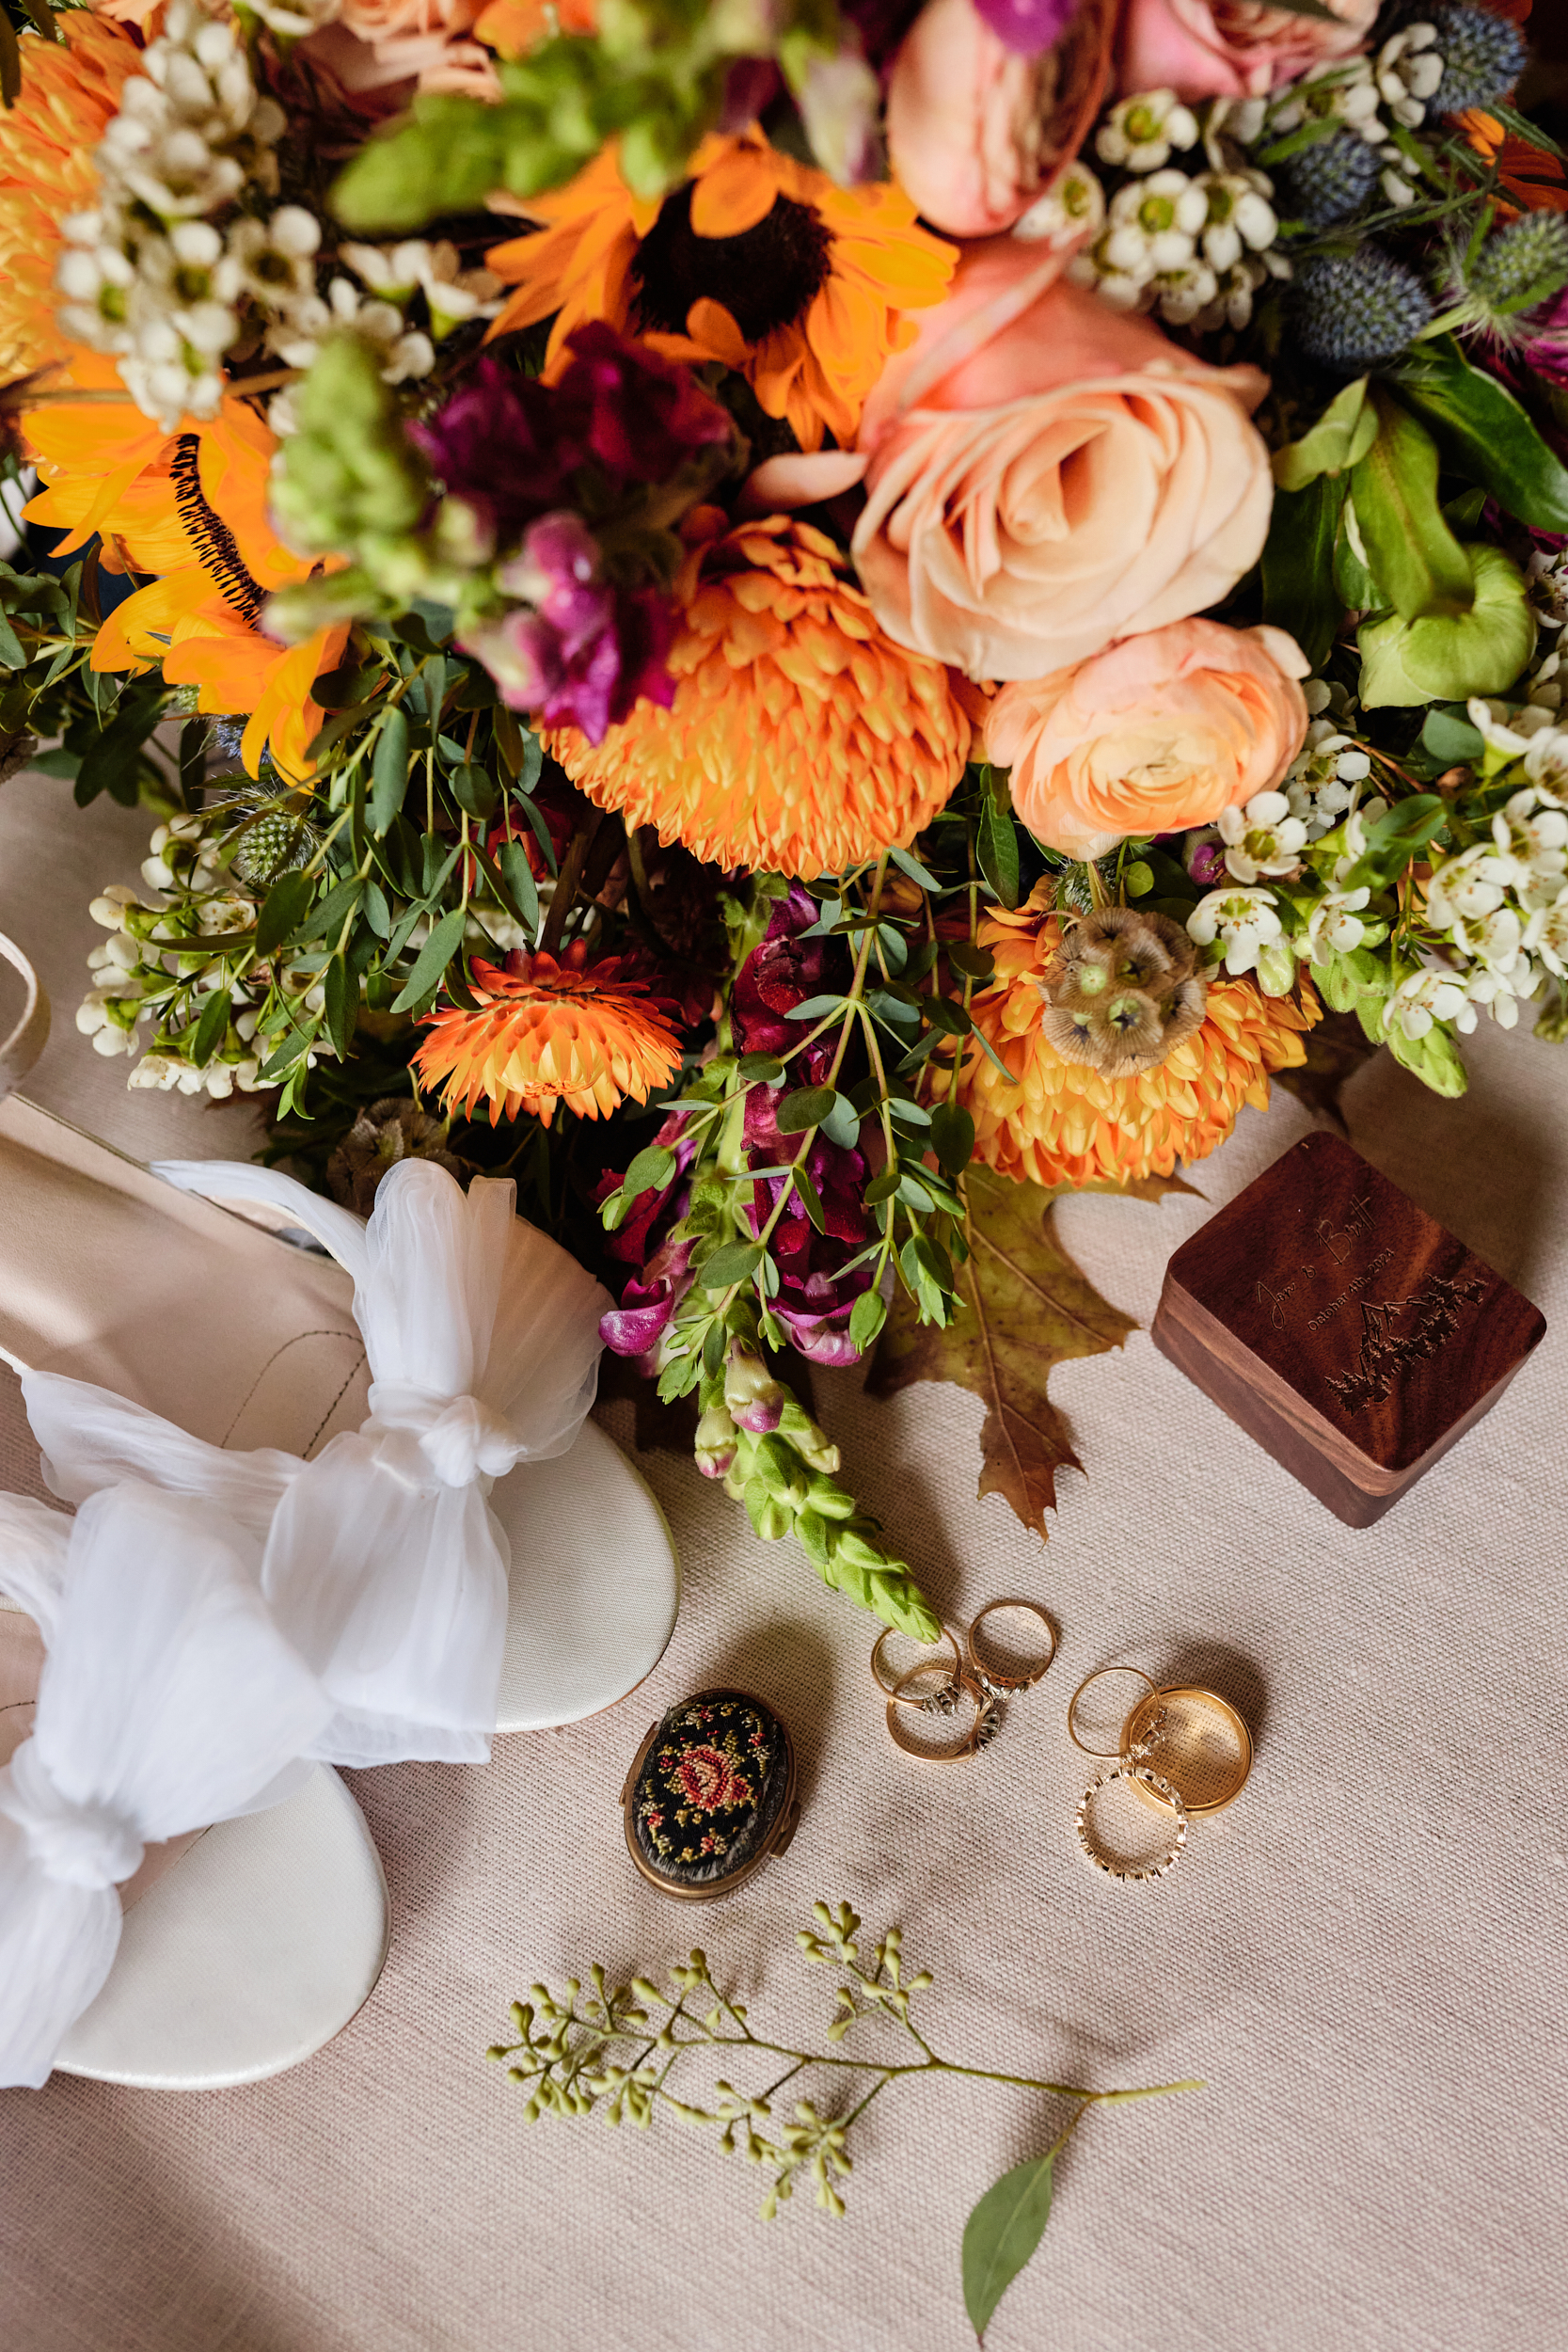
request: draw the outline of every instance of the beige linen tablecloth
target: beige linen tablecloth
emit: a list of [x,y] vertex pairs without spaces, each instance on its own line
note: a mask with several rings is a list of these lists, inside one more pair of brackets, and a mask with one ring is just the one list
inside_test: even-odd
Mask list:
[[[753,1542],[736,1507],[672,1455],[643,1460],[681,1545],[686,1596],[673,1645],[651,1683],[609,1715],[562,1733],[502,1741],[488,1770],[411,1766],[354,1777],[392,1886],[392,1956],[361,2016],[310,2066],[263,2086],[184,2099],[71,2082],[0,2094],[0,2344],[9,2352],[787,2352],[822,2345],[961,2352],[958,2241],[969,2206],[1006,2166],[1044,2147],[1064,2111],[1007,2090],[917,2085],[889,2092],[866,2120],[843,2222],[799,2198],[772,2226],[755,2220],[758,2176],[693,2131],[522,2123],[521,2097],[481,2054],[536,1977],[663,1965],[699,1939],[729,1982],[783,2037],[826,2017],[832,1980],[792,1949],[813,1898],[845,1896],[937,1973],[928,2030],[950,2056],[1102,2086],[1201,2074],[1201,2094],[1089,2116],[1063,2162],[1046,2242],[992,2322],[993,2352],[1542,2351],[1568,2344],[1563,1978],[1568,1878],[1568,1645],[1563,1638],[1568,1057],[1487,1028],[1472,1041],[1469,1097],[1445,1105],[1380,1058],[1349,1089],[1351,1134],[1374,1162],[1542,1304],[1553,1328],[1500,1407],[1374,1530],[1344,1530],[1155,1354],[1146,1335],[1054,1378],[1089,1475],[1068,1475],[1048,1547],[974,1492],[979,1405],[948,1388],[867,1404],[853,1375],[818,1380],[818,1401],[861,1495],[896,1532],[935,1600],[958,1617],[1009,1591],[1046,1601],[1063,1628],[1060,1659],[987,1754],[962,1768],[921,1770],[892,1750],[867,1675],[871,1623],[821,1587],[794,1547]],[[690,1912],[663,1901],[630,1870],[615,1796],[647,1723],[685,1691],[731,1677],[768,1696],[796,1730],[806,1804],[794,1847],[736,1898]],[[135,875],[147,820],[104,807],[76,815],[62,785],[24,777],[0,787],[0,924],[33,948],[56,1001],[56,1033],[28,1091],[130,1152],[245,1153],[253,1114],[123,1090],[71,1026],[96,888]],[[1121,1888],[1089,1871],[1071,1838],[1085,1767],[1064,1734],[1067,1694],[1091,1665],[1117,1658],[1213,1682],[1245,1709],[1259,1737],[1251,1786],[1161,1884]],[[1066,1241],[1108,1297],[1148,1323],[1168,1253],[1307,1128],[1301,1106],[1282,1095],[1194,1176],[1203,1199],[1071,1200],[1060,1214]],[[602,1417],[629,1444],[628,1407]]]

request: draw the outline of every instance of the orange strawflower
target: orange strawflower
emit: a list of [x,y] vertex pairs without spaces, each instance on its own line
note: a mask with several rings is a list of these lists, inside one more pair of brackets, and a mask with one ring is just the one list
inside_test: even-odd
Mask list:
[[517,290],[488,330],[495,337],[557,314],[544,371],[550,381],[567,365],[569,337],[587,321],[604,319],[675,358],[698,364],[717,360],[746,374],[765,413],[788,421],[802,450],[816,450],[828,430],[845,447],[853,441],[864,402],[890,355],[912,342],[917,329],[903,314],[941,301],[957,262],[956,248],[919,227],[911,200],[894,183],[841,189],[823,174],[775,150],[755,131],[705,139],[692,160],[690,179],[661,202],[639,200],[623,181],[613,141],[565,188],[527,199],[527,216],[546,223],[542,231],[501,245],[486,254],[486,266]]
[[546,952],[510,954],[503,969],[475,959],[469,983],[479,1009],[444,1005],[427,1017],[430,1033],[414,1059],[420,1082],[439,1089],[447,1110],[474,1116],[477,1104],[487,1102],[492,1125],[527,1110],[547,1126],[559,1103],[579,1117],[609,1117],[626,1097],[640,1103],[677,1073],[681,1048],[667,1010],[649,999],[646,982],[626,977],[618,957],[588,964],[586,945],[578,940],[558,960]]
[[702,550],[689,574],[691,589],[667,665],[676,684],[669,710],[644,700],[594,748],[576,727],[557,728],[545,740],[572,778],[600,807],[622,810],[628,826],[653,825],[665,845],[679,840],[705,861],[807,877],[844,868],[911,839],[947,801],[963,771],[972,728],[942,665],[896,644],[882,633],[835,544],[810,525],[777,517],[741,526]]
[[1164,1062],[1135,1076],[1112,1077],[1086,1064],[1063,1060],[1042,1032],[1039,982],[1057,947],[1059,930],[1047,880],[1018,913],[995,912],[983,920],[977,936],[995,959],[995,977],[973,1001],[974,1023],[1018,1083],[1005,1079],[978,1043],[966,1050],[956,1095],[976,1122],[975,1156],[1007,1177],[1051,1187],[1129,1183],[1205,1157],[1229,1134],[1243,1103],[1267,1107],[1269,1073],[1305,1061],[1301,1035],[1323,1017],[1310,982],[1300,981],[1300,999],[1265,997],[1249,977],[1210,978],[1202,1025],[1174,1045]]
[[0,110],[0,382],[9,382],[64,356],[67,346],[56,324],[54,278],[62,245],[59,222],[68,215],[90,208],[97,199],[98,179],[92,157],[119,104],[123,82],[140,70],[141,51],[127,32],[83,10],[59,14],[55,41],[26,31],[19,39],[23,87],[12,107]]
[[[289,776],[301,780],[312,771],[307,753],[325,718],[309,691],[318,675],[337,665],[347,639],[346,624],[317,631],[300,646],[284,646],[257,625],[271,591],[307,577],[311,566],[284,545],[271,526],[266,494],[277,437],[247,403],[227,397],[218,417],[168,436],[129,402],[55,402],[24,410],[22,431],[39,463],[41,489],[24,511],[29,519],[69,533],[57,552],[73,554],[97,532],[122,568],[156,575],[108,615],[95,638],[90,666],[99,673],[135,672],[160,662],[169,685],[195,685],[199,712],[248,716],[241,755],[249,772],[258,775],[263,748]],[[72,349],[68,382],[76,389],[115,389],[119,383],[113,360]]]

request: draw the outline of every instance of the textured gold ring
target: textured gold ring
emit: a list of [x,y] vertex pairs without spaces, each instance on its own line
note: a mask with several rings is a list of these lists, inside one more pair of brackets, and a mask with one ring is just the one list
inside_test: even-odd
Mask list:
[[[882,1649],[887,1640],[898,1630],[893,1627],[884,1627],[876,1641],[871,1656],[871,1672],[878,1688],[890,1698],[895,1695],[901,1681],[906,1681],[928,1666],[942,1662],[935,1660],[922,1660],[903,1677],[896,1677],[891,1681],[883,1679]],[[952,1649],[952,1671],[950,1679],[956,1683],[961,1676],[962,1661],[957,1637],[944,1626],[939,1638]],[[907,1705],[921,1706],[926,1703],[918,1698],[902,1702]],[[932,1644],[925,1646],[935,1648],[938,1645]]]
[[[886,1708],[888,1731],[897,1748],[917,1760],[943,1764],[978,1752],[994,1735],[998,1721],[994,1701],[970,1675],[959,1673],[953,1710],[966,1698],[974,1708],[974,1721],[963,1738],[951,1747],[924,1746],[911,1737],[910,1715],[924,1708],[931,1712],[929,1699],[906,1694],[908,1686],[917,1678],[942,1670],[929,1661],[915,1666],[896,1686]],[[930,1696],[939,1706],[952,1685],[943,1681]]]
[[[1096,1776],[1081,1798],[1074,1821],[1078,1842],[1086,1858],[1100,1870],[1122,1883],[1145,1883],[1164,1876],[1174,1867],[1186,1846],[1189,1814],[1180,1795],[1167,1780],[1146,1764],[1123,1761]],[[1175,1815],[1176,1826],[1170,1846],[1159,1861],[1141,1867],[1125,1867],[1111,1859],[1096,1841],[1088,1816],[1097,1794],[1117,1781],[1146,1785]]]
[[1147,1685],[1149,1694],[1157,1694],[1157,1686],[1152,1677],[1133,1666],[1117,1663],[1095,1670],[1084,1678],[1069,1699],[1068,1710],[1068,1728],[1071,1740],[1083,1753],[1098,1759],[1119,1757],[1123,1752],[1122,1739],[1112,1750],[1099,1750],[1091,1747],[1080,1738],[1074,1726],[1074,1714],[1079,1699],[1092,1682],[1104,1676],[1117,1673],[1132,1674]]
[[[1046,1611],[1034,1602],[1012,1597],[990,1601],[977,1613],[967,1633],[968,1657],[978,1677],[990,1689],[1003,1693],[1025,1690],[1040,1679],[1053,1662],[1057,1645],[1055,1629]],[[975,1637],[986,1617],[1003,1608],[1022,1610],[1037,1617],[1045,1629],[1048,1645],[1044,1657],[1022,1673],[1009,1673],[988,1663],[979,1654]]]

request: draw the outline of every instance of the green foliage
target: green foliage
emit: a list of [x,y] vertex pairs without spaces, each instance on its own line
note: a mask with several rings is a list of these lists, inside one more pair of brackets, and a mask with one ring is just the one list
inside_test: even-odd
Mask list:
[[1533,650],[1537,629],[1523,577],[1503,550],[1481,542],[1462,550],[1474,586],[1470,609],[1448,615],[1435,612],[1405,620],[1397,612],[1370,618],[1361,625],[1357,637],[1363,662],[1359,697],[1367,709],[1502,694],[1519,678]]
[[[599,1963],[555,1993],[542,1981],[511,2006],[512,2040],[496,2042],[485,2052],[527,2095],[524,2120],[574,2122],[596,2113],[607,2124],[649,2129],[662,2111],[692,2128],[716,2132],[720,2148],[760,2168],[768,2182],[760,2216],[772,2220],[799,2185],[810,2185],[818,2209],[842,2218],[853,2166],[849,2136],[874,2100],[905,2084],[974,2082],[1072,2104],[1073,2114],[1046,2155],[1009,2171],[975,2206],[962,2238],[962,2280],[966,2306],[977,2334],[1039,2243],[1051,2207],[1051,2163],[1089,2108],[1203,2088],[1191,2080],[1108,2091],[945,2058],[911,2012],[934,1982],[928,1970],[908,1968],[898,1928],[890,1929],[863,1958],[860,1916],[849,1904],[818,1902],[795,1942],[807,1963],[834,1969],[839,1978],[822,2047],[781,2043],[758,2032],[745,2005],[721,1991],[703,1949],[668,1970],[665,1992],[649,1967],[614,1985]],[[773,2102],[784,2088],[810,2069],[834,2085],[823,2105],[799,2097],[787,2123],[775,2121]],[[677,2070],[697,2053],[728,2070],[692,2097],[672,2086]],[[867,2026],[894,2035],[890,2055],[845,2055],[846,2037]]]
[[1446,459],[1519,520],[1539,530],[1568,533],[1568,470],[1546,444],[1518,400],[1493,375],[1470,365],[1450,337],[1418,345],[1402,363],[1393,379],[1401,403],[1420,418],[1441,443]]
[[1435,443],[1420,424],[1379,388],[1373,393],[1379,426],[1371,445],[1351,470],[1351,494],[1369,567],[1397,612],[1407,622],[1428,615],[1452,616],[1468,612],[1475,596],[1470,568],[1440,509],[1437,496],[1438,456]]
[[330,200],[338,218],[355,234],[388,234],[417,229],[436,215],[479,208],[499,189],[524,199],[563,183],[594,159],[608,139],[618,138],[621,170],[638,197],[654,201],[678,181],[700,141],[721,119],[729,71],[737,56],[776,56],[793,87],[803,87],[815,61],[834,57],[843,38],[835,0],[790,0],[769,16],[749,8],[717,8],[701,0],[607,0],[596,36],[559,36],[498,69],[501,96],[496,105],[447,94],[418,98],[411,118],[360,149],[336,182]]

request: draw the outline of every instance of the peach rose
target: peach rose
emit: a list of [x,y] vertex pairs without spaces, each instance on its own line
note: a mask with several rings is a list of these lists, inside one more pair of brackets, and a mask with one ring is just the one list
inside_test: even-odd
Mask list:
[[1212,368],[1181,353],[1146,318],[1115,311],[1093,293],[1059,279],[1064,256],[1005,238],[968,248],[945,302],[922,314],[915,344],[892,359],[867,403],[860,433],[868,499],[853,535],[853,557],[879,623],[898,642],[983,679],[1036,678],[1081,661],[1119,637],[1161,628],[1219,601],[1259,557],[1274,495],[1267,448],[1249,420],[1267,381],[1254,367]]
[[1011,770],[1012,803],[1025,825],[1045,845],[1078,858],[1100,857],[1126,836],[1197,828],[1278,782],[1306,739],[1307,711],[1299,683],[1309,666],[1292,638],[1274,627],[1239,630],[1196,617],[1123,640],[1089,659],[1041,679],[1006,684],[989,707],[984,729],[985,756]]
[[1379,0],[1325,0],[1338,23],[1259,5],[1258,0],[1128,0],[1117,41],[1117,82],[1122,95],[1165,87],[1190,103],[1212,96],[1238,98],[1262,96],[1318,64],[1351,56],[1366,46],[1378,13]]
[[1009,230],[1075,155],[1105,91],[1115,11],[1110,0],[1084,0],[1056,45],[1032,56],[1005,45],[969,0],[929,0],[895,55],[886,90],[886,133],[893,173],[929,223],[952,235],[981,236]]

